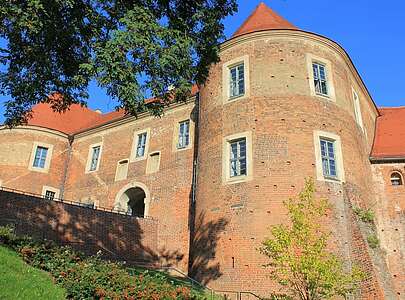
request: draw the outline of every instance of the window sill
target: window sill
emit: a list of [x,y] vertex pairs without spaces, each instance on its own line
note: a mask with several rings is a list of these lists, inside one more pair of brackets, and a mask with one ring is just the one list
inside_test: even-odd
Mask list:
[[245,175],[240,175],[242,176],[228,177],[225,183],[226,184],[233,184],[246,182],[250,180],[251,180],[251,176]]
[[32,166],[30,167],[29,168],[30,172],[31,171],[43,173],[48,173],[49,171],[49,169],[37,167]]
[[130,162],[136,162],[146,160],[147,156],[148,155],[143,155],[145,156],[132,158],[131,157]]
[[229,97],[228,98],[226,102],[225,101],[225,105],[227,103],[232,103],[232,102],[244,99],[248,98],[247,97],[246,93],[244,94],[239,96]]
[[326,99],[330,101],[334,101],[331,96],[327,94],[323,94],[321,93],[315,92],[315,96],[320,97]]
[[341,179],[340,178],[334,177],[323,176],[322,181],[333,183],[343,184],[341,183],[343,183]]
[[178,152],[191,149],[191,145],[192,144],[188,145],[185,147],[181,147],[177,146],[176,148],[176,152]]

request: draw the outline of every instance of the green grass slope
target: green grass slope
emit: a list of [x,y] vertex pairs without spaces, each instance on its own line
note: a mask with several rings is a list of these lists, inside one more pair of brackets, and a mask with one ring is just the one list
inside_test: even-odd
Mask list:
[[13,250],[0,246],[0,299],[8,300],[27,299],[39,299],[43,300],[50,299],[54,300],[65,299],[65,293],[64,289],[54,284],[49,274],[43,271],[34,268],[26,264]]

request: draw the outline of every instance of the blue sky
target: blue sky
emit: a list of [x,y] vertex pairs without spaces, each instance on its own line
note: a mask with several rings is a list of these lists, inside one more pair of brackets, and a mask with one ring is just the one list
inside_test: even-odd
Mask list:
[[[378,106],[405,106],[405,0],[388,0],[382,1],[370,0],[268,0],[265,3],[279,14],[299,28],[326,36],[339,43],[348,53],[364,81],[374,100]],[[238,0],[239,9],[236,14],[225,19],[225,33],[227,37],[231,36],[260,2],[255,0]],[[88,104],[90,108],[98,108],[105,112],[113,110],[116,104],[114,100],[109,98],[94,82],[90,87],[90,97]],[[0,123],[4,122],[3,113],[3,104],[6,98],[0,95]]]

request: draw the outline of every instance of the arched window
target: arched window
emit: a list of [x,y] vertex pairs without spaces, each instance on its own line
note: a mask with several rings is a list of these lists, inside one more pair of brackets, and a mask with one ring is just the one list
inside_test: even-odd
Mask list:
[[391,174],[390,181],[391,179],[391,183],[394,187],[395,186],[403,185],[403,181],[402,176],[399,172],[392,172]]

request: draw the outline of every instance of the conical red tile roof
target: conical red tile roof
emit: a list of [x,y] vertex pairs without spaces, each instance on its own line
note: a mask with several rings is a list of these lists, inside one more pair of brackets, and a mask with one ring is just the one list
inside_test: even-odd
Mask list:
[[245,34],[253,32],[266,30],[277,29],[296,29],[298,28],[286,20],[276,13],[265,4],[262,1],[256,8],[253,12],[239,28],[233,35],[232,37],[236,37]]

